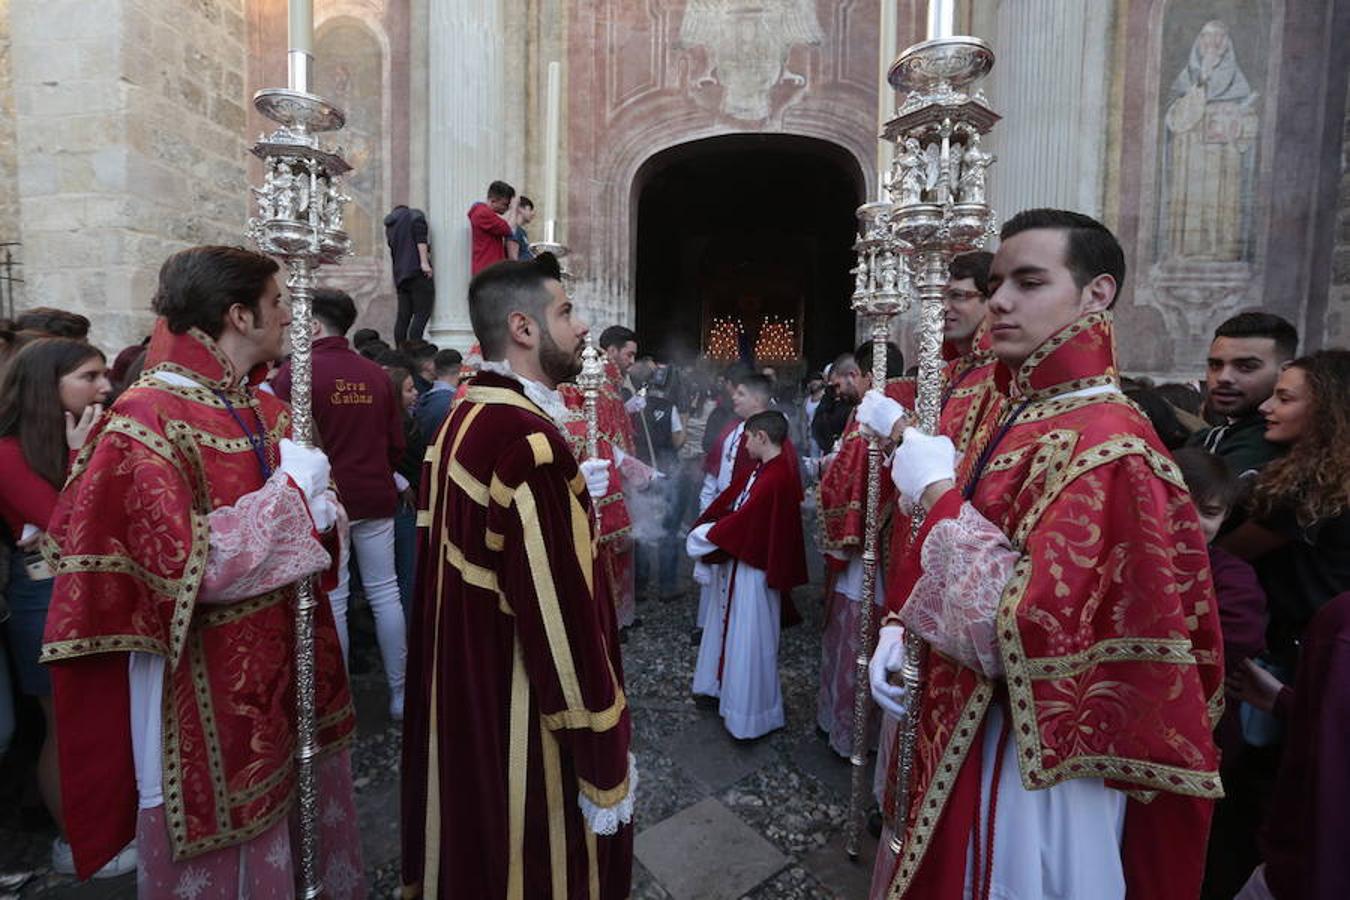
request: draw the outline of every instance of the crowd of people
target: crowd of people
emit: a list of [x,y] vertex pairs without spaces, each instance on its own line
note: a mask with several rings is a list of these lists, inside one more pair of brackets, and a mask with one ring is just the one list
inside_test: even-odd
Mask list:
[[[528,256],[529,201],[500,181],[468,212],[475,239],[468,305],[477,344],[465,354],[424,341],[431,272],[424,215],[398,206],[386,220],[401,300],[393,339],[359,328],[353,297],[326,287],[313,296],[313,448],[292,442],[286,308],[272,259],[239,249],[200,246],[170,256],[160,272],[154,333],[107,362],[85,317],[38,308],[0,326],[0,515],[4,567],[0,755],[12,744],[18,717],[40,734],[32,783],[57,830],[52,868],[87,878],[137,871],[142,896],[169,896],[191,877],[223,895],[286,894],[294,882],[294,605],[301,580],[314,583],[322,874],[330,896],[365,896],[349,756],[355,722],[347,680],[353,583],[372,613],[392,720],[403,722],[402,876],[410,896],[627,897],[640,763],[633,755],[621,646],[647,603],[687,602],[697,656],[690,693],[719,714],[731,738],[753,742],[786,723],[777,656],[781,629],[801,621],[798,604],[822,603],[817,730],[841,758],[876,751],[874,896],[1286,898],[1350,896],[1336,850],[1350,804],[1341,752],[1350,722],[1350,456],[1350,350],[1300,351],[1296,328],[1271,312],[1245,311],[1218,325],[1199,381],[1158,384],[1118,372],[1111,311],[1126,274],[1121,246],[1103,225],[1076,213],[1031,209],[1005,223],[998,251],[953,258],[946,287],[940,422],[934,435],[916,429],[917,379],[893,344],[878,371],[871,342],[841,353],[823,370],[783,380],[780,365],[655,359],[622,324],[598,331],[606,371],[592,430],[576,378],[589,325],[572,305],[553,255]],[[885,453],[877,555],[867,554],[867,469],[873,444]],[[901,720],[920,710],[909,783],[898,784]],[[871,698],[867,731],[853,721],[859,676]],[[921,645],[922,684],[907,687],[899,675]],[[824,591],[802,590],[822,560]],[[870,595],[872,634],[859,626]],[[864,675],[861,642],[876,646]]]

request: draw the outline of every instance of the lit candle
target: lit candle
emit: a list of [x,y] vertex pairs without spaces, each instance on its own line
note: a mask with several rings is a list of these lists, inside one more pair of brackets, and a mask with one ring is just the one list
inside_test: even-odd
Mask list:
[[313,0],[288,0],[289,19],[288,27],[289,49],[313,54]]
[[928,11],[928,25],[927,36],[929,40],[954,36],[954,24],[956,0],[929,0]]
[[548,64],[547,85],[547,105],[545,137],[545,194],[544,199],[546,240],[555,241],[555,231],[558,214],[558,161],[560,134],[560,83],[561,77],[560,62],[553,61]]

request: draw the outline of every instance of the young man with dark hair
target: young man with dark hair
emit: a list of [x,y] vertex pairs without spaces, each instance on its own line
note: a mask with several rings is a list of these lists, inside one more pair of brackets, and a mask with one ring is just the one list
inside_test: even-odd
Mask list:
[[531,259],[534,255],[530,247],[530,239],[524,227],[532,223],[535,215],[535,207],[533,202],[529,197],[521,195],[517,204],[517,223],[507,245],[508,258],[525,261]]
[[[629,371],[636,359],[638,346],[636,333],[624,326],[613,325],[608,327],[602,332],[599,343],[600,348],[605,355],[607,375],[611,384],[620,394],[622,398],[627,404],[635,394],[628,376]],[[627,410],[631,415],[641,410],[640,404],[634,404]]]
[[[1086,215],[1033,209],[1006,223],[991,270],[988,308],[998,393],[961,460],[951,439],[891,423],[890,438],[901,439],[890,470],[903,509],[921,505],[927,514],[895,577],[870,673],[874,699],[897,717],[913,702],[920,710],[902,858],[891,857],[883,834],[872,896],[958,898],[969,884],[988,896],[1194,899],[1199,892],[1213,799],[1221,794],[1213,732],[1222,704],[1221,633],[1203,536],[1180,474],[1145,417],[1119,392],[1111,312],[1125,273],[1123,251],[1109,230]],[[892,679],[905,663],[901,623],[924,639],[922,694],[911,699]]]
[[[289,410],[275,397],[256,390],[270,364],[280,357],[289,317],[271,258],[233,247],[194,247],[172,255],[162,266],[153,308],[159,315],[146,355],[144,377],[121,395],[85,442],[48,528],[55,578],[42,659],[51,668],[60,741],[62,803],[78,876],[85,878],[135,837],[140,896],[163,897],[205,884],[211,896],[292,896],[298,879],[300,845],[290,839],[295,822],[295,604],[301,579],[333,570],[339,512],[324,453],[291,443]],[[325,811],[317,868],[327,874],[324,894],[347,899],[366,897],[347,745],[357,728],[333,617],[321,602],[314,619],[318,807]]]
[[386,240],[391,256],[393,277],[398,299],[393,338],[395,345],[401,345],[404,341],[420,339],[430,318],[434,304],[435,293],[429,246],[429,231],[424,211],[399,204],[384,219]]
[[1272,394],[1282,366],[1297,354],[1298,335],[1295,327],[1279,316],[1263,312],[1244,312],[1229,318],[1216,329],[1206,362],[1207,408],[1210,413],[1223,418],[1225,423],[1197,433],[1190,442],[1222,457],[1237,476],[1251,478],[1266,464],[1281,454],[1280,446],[1265,440],[1265,422],[1259,408]]
[[632,814],[637,780],[615,619],[593,552],[592,504],[607,490],[608,461],[577,462],[560,427],[570,416],[557,392],[558,384],[577,375],[587,328],[564,291],[554,256],[543,253],[533,261],[506,261],[475,276],[469,287],[470,316],[485,359],[432,446],[423,483],[421,572],[411,628],[409,700],[402,764],[403,879],[405,896],[486,898],[523,897],[618,900],[629,894],[632,859]]
[[351,340],[352,348],[360,352],[366,344],[378,341],[382,342],[378,330],[371,328],[363,328],[355,331],[352,336]]
[[[396,721],[403,719],[406,654],[406,623],[400,599],[394,556],[394,522],[399,492],[408,486],[395,471],[406,449],[401,404],[382,366],[352,351],[345,336],[357,316],[353,299],[342,290],[319,288],[313,296],[312,403],[314,422],[332,464],[333,476],[350,519],[350,547],[358,561],[364,592],[375,619],[377,637],[389,691],[389,714]],[[349,645],[346,607],[350,593],[350,570],[344,559],[329,597],[341,640],[342,659],[346,661]],[[291,367],[288,361],[272,382],[278,397],[288,401],[291,393]]]
[[[771,384],[763,375],[748,369],[741,368],[732,373],[733,383],[731,402],[734,417],[723,429],[705,456],[704,477],[699,496],[699,514],[705,512],[717,497],[730,487],[733,482],[742,481],[746,474],[753,469],[753,462],[745,446],[745,421],[754,415],[771,410],[772,401]],[[716,594],[715,578],[721,571],[715,565],[704,577],[695,577],[701,586],[699,606],[696,621],[696,629],[703,629]]]
[[506,243],[511,236],[517,220],[516,193],[512,186],[502,181],[493,181],[488,188],[486,200],[473,202],[467,213],[471,229],[471,274],[476,275],[485,268],[507,258]]
[[434,360],[439,348],[434,344],[421,339],[407,341],[399,348],[408,359],[413,379],[420,397],[428,391],[436,377]]
[[449,411],[459,386],[463,359],[459,351],[448,348],[436,352],[433,362],[435,379],[428,390],[417,403],[414,418],[423,439],[430,445]]
[[744,422],[745,448],[753,467],[728,486],[702,514],[685,541],[688,554],[704,569],[714,595],[701,640],[692,689],[695,694],[719,698],[719,711],[731,736],[749,741],[783,726],[785,720],[777,663],[777,653],[783,612],[782,594],[807,581],[800,509],[803,493],[788,437],[789,424],[781,412],[771,410],[753,414]]

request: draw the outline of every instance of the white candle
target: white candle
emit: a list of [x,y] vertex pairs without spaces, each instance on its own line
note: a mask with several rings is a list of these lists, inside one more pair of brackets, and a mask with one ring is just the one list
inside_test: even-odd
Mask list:
[[561,71],[560,62],[554,60],[548,64],[547,85],[547,108],[545,130],[545,153],[544,174],[545,180],[544,209],[547,223],[552,224],[558,217],[558,163],[560,132],[560,105]]
[[[878,113],[878,134],[896,111],[896,93],[888,81],[888,74],[897,52],[897,0],[882,0],[880,7],[879,38]],[[889,140],[878,137],[878,183],[877,200],[888,200],[884,184],[894,158],[895,145]]]
[[927,38],[931,40],[937,38],[950,37],[954,35],[954,24],[956,0],[929,0]]
[[302,51],[313,55],[313,0],[288,0],[288,10],[289,14],[288,27],[289,49]]

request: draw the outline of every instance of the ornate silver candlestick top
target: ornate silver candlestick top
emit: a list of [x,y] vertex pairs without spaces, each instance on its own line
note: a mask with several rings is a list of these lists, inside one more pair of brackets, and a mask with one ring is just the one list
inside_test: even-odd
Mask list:
[[598,448],[598,424],[596,402],[605,379],[605,371],[600,352],[595,347],[591,337],[588,333],[582,355],[582,368],[577,378],[577,385],[582,390],[587,431],[587,456],[591,459],[597,458]]
[[[987,201],[987,170],[996,158],[982,147],[982,137],[1000,120],[977,85],[993,66],[994,55],[987,42],[968,36],[942,36],[913,45],[902,52],[887,74],[890,84],[907,95],[893,119],[884,124],[883,135],[898,147],[890,176],[894,206],[889,217],[894,237],[906,250],[919,300],[916,333],[920,351],[915,417],[917,426],[930,434],[938,430],[942,378],[943,297],[953,256],[980,248],[995,230],[996,216]],[[900,674],[909,698],[907,715],[901,726],[895,780],[892,787],[896,817],[887,851],[896,855],[900,877],[908,883],[918,859],[914,847],[906,847],[906,820],[923,686],[924,642],[909,629],[905,639],[905,662]],[[921,509],[912,517],[915,529],[922,521]]]

